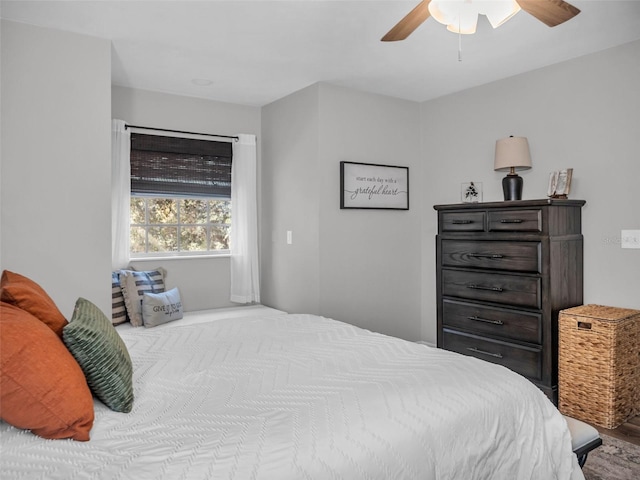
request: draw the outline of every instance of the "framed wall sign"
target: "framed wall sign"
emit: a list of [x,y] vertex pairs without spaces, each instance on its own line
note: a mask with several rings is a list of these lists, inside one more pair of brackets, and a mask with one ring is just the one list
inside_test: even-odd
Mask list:
[[340,188],[341,192],[340,203],[340,209],[386,209],[409,210],[409,188],[408,167],[402,167],[383,165],[348,162],[342,161],[340,165]]

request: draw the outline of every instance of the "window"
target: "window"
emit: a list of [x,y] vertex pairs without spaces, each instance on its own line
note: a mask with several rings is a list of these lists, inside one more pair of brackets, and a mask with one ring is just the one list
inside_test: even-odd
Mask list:
[[130,241],[132,257],[226,253],[229,249],[229,233],[231,226],[231,179],[232,145],[226,142],[131,133],[131,176]]

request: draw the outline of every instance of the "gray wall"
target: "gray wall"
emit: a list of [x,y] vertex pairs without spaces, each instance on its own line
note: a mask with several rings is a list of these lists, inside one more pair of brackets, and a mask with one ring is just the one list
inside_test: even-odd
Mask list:
[[[359,92],[322,84],[321,91],[319,160],[321,185],[320,197],[320,292],[321,314],[348,322],[375,331],[415,341],[421,339],[420,316],[420,259],[421,204],[422,186],[420,180],[424,166],[420,153],[419,107],[416,103],[383,96]],[[368,163],[408,166],[409,172],[410,209],[406,211],[372,210],[339,210],[339,164],[341,160]]]
[[[112,116],[134,125],[203,133],[212,133],[224,135],[253,134],[258,137],[258,152],[260,148],[260,108],[250,107],[206,100],[114,86],[112,90]],[[138,269],[154,268],[160,266],[166,269],[167,273],[166,283],[168,288],[179,287],[185,310],[190,311],[231,306],[229,276],[230,268],[228,255],[220,257],[147,259],[140,261],[134,261],[130,264]]]
[[640,250],[620,249],[620,229],[640,229],[640,196],[637,189],[640,173],[640,41],[628,44],[421,104],[423,151],[423,161],[430,165],[424,169],[423,228],[423,339],[435,340],[435,255],[436,215],[432,205],[460,202],[460,182],[482,181],[485,201],[503,200],[500,181],[505,174],[493,171],[494,140],[511,135],[529,137],[533,169],[519,173],[524,179],[523,199],[546,198],[549,175],[551,171],[570,167],[574,169],[570,198],[586,200],[583,215],[585,269],[584,302],[640,309]]
[[1,267],[30,277],[46,290],[66,317],[70,319],[76,299],[81,296],[93,302],[105,311],[110,311],[111,215],[110,188],[110,41],[11,22],[2,21],[1,42],[1,231]]
[[[317,84],[264,107],[262,119],[264,140],[263,160],[265,174],[263,181],[264,228],[263,232],[263,295],[267,303],[289,311],[310,312],[343,320],[365,328],[413,340],[420,340],[420,280],[421,164],[419,150],[419,105],[415,103],[346,89],[324,84]],[[339,205],[339,161],[347,161],[408,166],[410,170],[410,211],[360,210],[340,210]],[[286,230],[293,231],[293,245],[286,244]]]
[[[319,273],[320,251],[319,238],[320,192],[324,182],[319,173],[319,85],[313,85],[262,108],[262,158],[263,172],[261,181],[263,188],[260,202],[262,206],[261,251],[261,296],[263,303],[290,312],[302,312],[319,314],[321,309],[319,293],[320,283]],[[286,231],[292,231],[292,245],[286,242]]]

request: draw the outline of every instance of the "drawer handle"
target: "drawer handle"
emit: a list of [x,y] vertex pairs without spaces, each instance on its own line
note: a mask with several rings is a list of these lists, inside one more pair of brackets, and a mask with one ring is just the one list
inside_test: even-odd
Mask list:
[[475,258],[481,258],[496,259],[500,259],[504,257],[503,255],[499,254],[486,254],[474,253],[470,253],[469,256]]
[[481,322],[488,323],[496,325],[504,325],[504,322],[499,320],[484,319],[484,318],[476,316],[468,316],[467,319],[469,320]]
[[501,218],[500,223],[507,224],[516,224],[523,223],[523,220],[521,219],[502,219]]
[[494,353],[481,350],[474,347],[468,347],[467,350],[472,351],[472,352],[493,357],[501,359],[503,358],[503,355],[499,353]]
[[473,220],[454,220],[456,219],[452,220],[452,224],[469,224],[473,223]]
[[467,288],[473,289],[484,290],[492,291],[497,292],[503,292],[503,288],[499,287],[494,287],[478,285],[471,284],[473,285],[467,285]]

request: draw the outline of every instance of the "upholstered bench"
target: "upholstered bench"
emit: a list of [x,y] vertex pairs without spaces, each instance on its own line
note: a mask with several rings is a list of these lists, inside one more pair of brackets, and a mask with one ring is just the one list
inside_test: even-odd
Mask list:
[[588,453],[603,444],[597,429],[586,423],[565,415],[564,417],[567,422],[570,432],[572,440],[572,448],[577,457],[580,467],[583,467],[587,459]]

